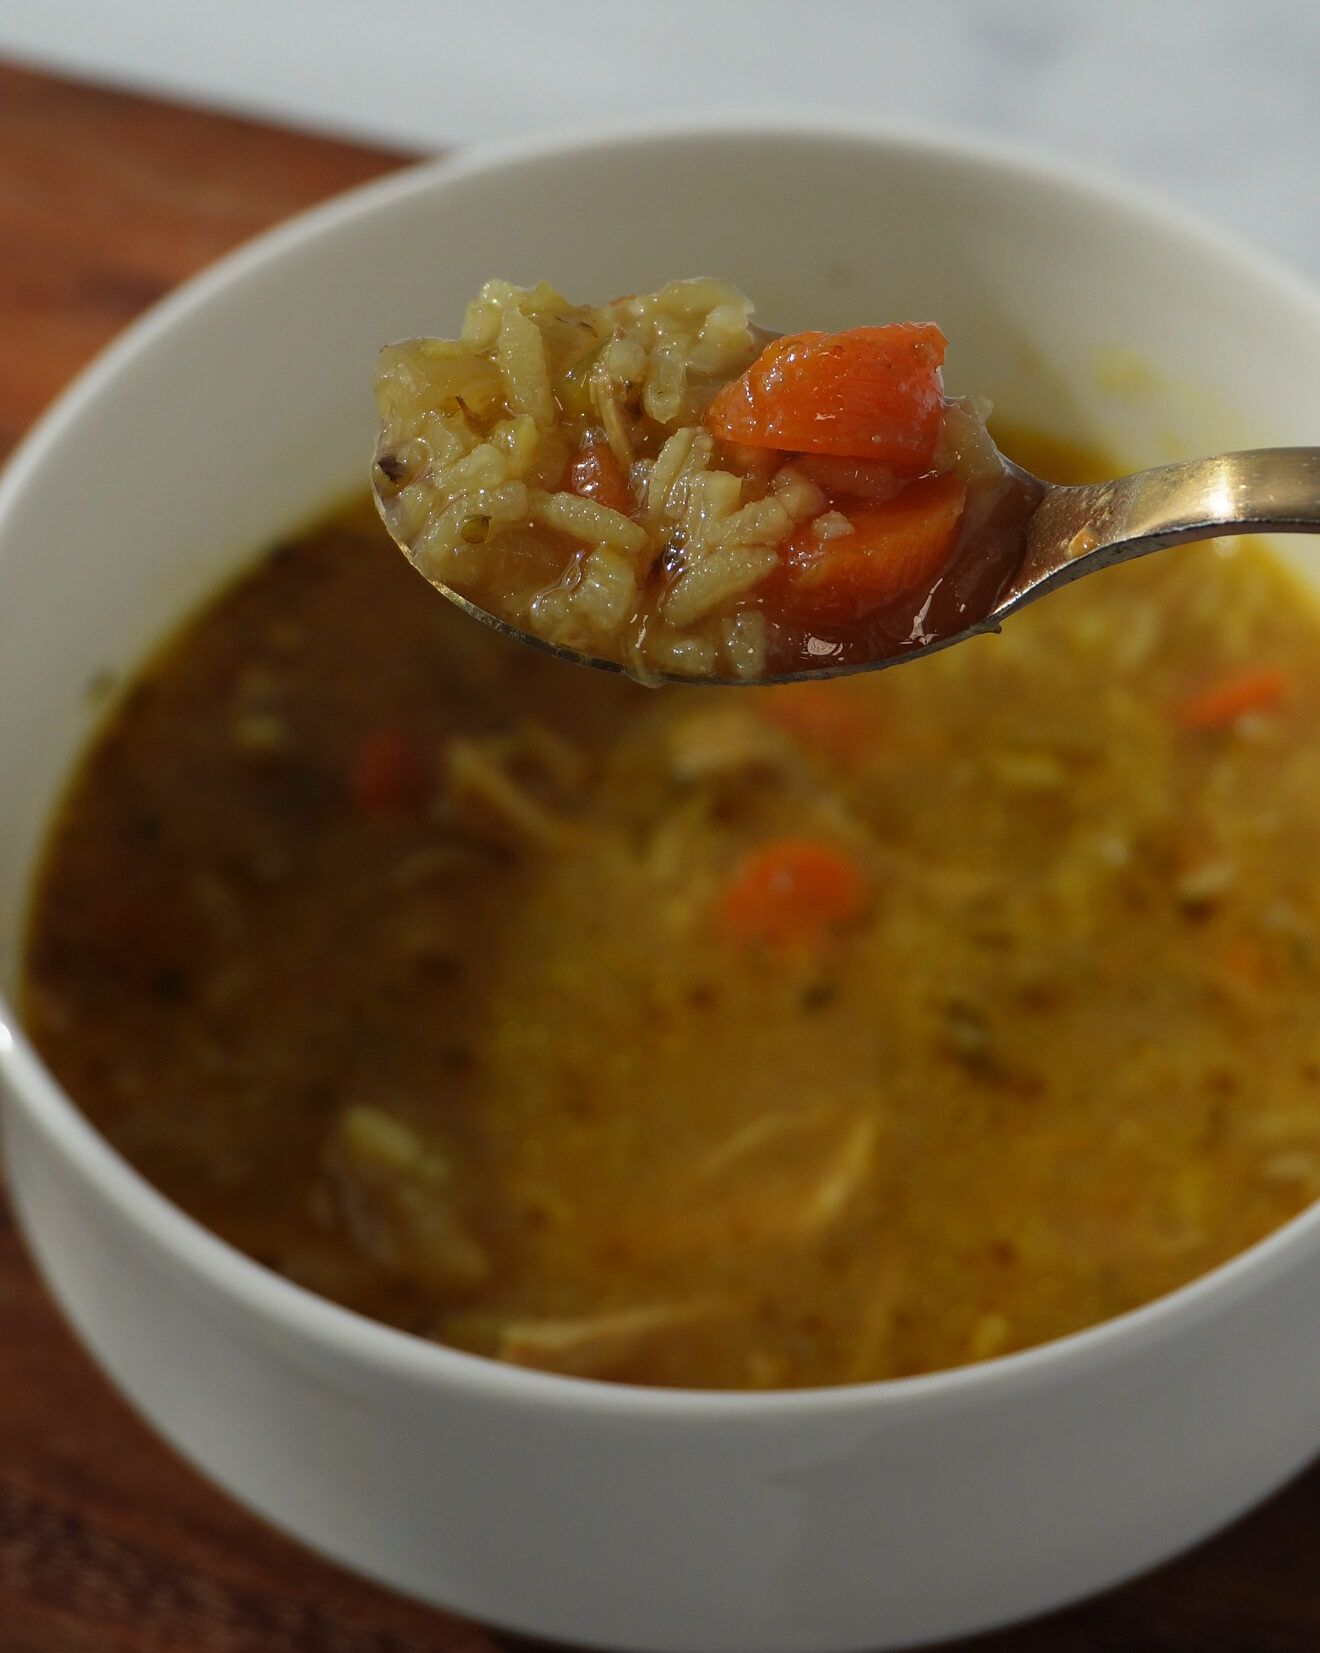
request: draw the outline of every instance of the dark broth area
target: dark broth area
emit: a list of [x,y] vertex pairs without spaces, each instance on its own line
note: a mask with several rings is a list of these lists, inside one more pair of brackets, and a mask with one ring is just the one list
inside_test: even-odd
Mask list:
[[[149,665],[91,751],[57,820],[33,905],[23,1002],[26,1024],[59,1079],[118,1150],[186,1211],[257,1259],[327,1297],[423,1335],[533,1366],[635,1382],[730,1388],[840,1383],[943,1368],[1064,1334],[1164,1293],[1254,1241],[1320,1193],[1320,776],[1311,751],[1320,705],[1317,617],[1286,576],[1255,548],[1188,547],[1079,584],[979,640],[901,671],[779,689],[647,691],[504,642],[429,592],[364,507],[273,553]],[[730,882],[764,845],[805,840],[848,858],[864,894],[832,921],[751,935],[728,922]],[[1021,464],[1068,481],[1095,470],[1085,455],[1000,433]]]

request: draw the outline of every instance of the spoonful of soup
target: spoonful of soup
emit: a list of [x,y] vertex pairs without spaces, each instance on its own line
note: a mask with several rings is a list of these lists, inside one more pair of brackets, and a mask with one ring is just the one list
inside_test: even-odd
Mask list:
[[417,339],[382,351],[375,387],[382,423],[372,477],[377,505],[393,538],[436,589],[488,624],[576,662],[625,672],[645,682],[766,683],[881,668],[999,627],[1017,608],[1082,575],[1182,541],[1253,531],[1320,532],[1320,449],[1260,450],[1180,463],[1089,486],[1052,486],[1001,455],[986,430],[984,404],[943,394],[944,335],[931,323],[905,323],[779,336],[755,326],[750,302],[728,282],[699,278],[595,307],[570,304],[544,282],[528,290],[490,280],[468,308],[459,340]]

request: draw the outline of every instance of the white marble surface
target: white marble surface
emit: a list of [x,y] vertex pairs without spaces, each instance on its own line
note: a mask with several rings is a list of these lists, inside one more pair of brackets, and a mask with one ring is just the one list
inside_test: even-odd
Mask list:
[[440,0],[0,0],[0,53],[30,63],[314,126],[426,148],[674,111],[824,109],[968,128],[1012,138],[1143,182],[1320,277],[1320,7],[1314,0],[879,0],[654,0],[606,6],[595,0],[496,0],[460,6]]

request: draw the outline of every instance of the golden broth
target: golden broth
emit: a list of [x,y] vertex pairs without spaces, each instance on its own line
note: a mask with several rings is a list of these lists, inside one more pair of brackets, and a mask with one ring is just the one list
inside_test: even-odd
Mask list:
[[[900,671],[780,689],[649,691],[506,644],[434,597],[361,510],[273,553],[148,666],[85,761],[55,827],[34,903],[22,1005],[42,1055],[101,1131],[166,1194],[241,1249],[315,1291],[422,1335],[526,1365],[640,1383],[719,1387],[831,1385],[943,1368],[1057,1337],[1167,1292],[1257,1239],[1320,1193],[1320,773],[1310,749],[1320,710],[1320,629],[1311,606],[1259,548],[1190,547],[1078,584],[985,637]],[[1015,455],[1043,469],[1091,462],[1017,441]]]

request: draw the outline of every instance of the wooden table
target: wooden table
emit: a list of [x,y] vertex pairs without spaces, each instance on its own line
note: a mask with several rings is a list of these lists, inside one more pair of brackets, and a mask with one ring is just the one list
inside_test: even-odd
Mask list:
[[[521,1644],[362,1583],[275,1534],[203,1482],[140,1424],[75,1343],[38,1282],[0,1200],[0,1653],[498,1653]],[[0,453],[8,450],[41,409],[101,344],[171,286],[238,242],[299,208],[397,166],[401,156],[75,85],[0,65]],[[1048,1620],[958,1645],[967,1653],[1074,1653],[1122,1649],[1126,1653],[1311,1653],[1320,1648],[1320,1471],[1318,1467],[1220,1538],[1131,1586]]]

